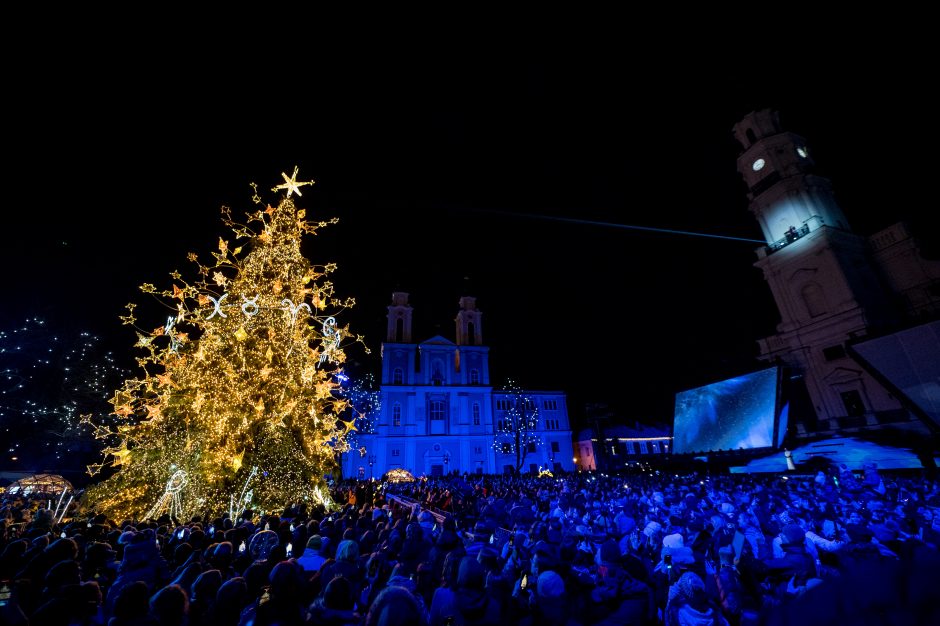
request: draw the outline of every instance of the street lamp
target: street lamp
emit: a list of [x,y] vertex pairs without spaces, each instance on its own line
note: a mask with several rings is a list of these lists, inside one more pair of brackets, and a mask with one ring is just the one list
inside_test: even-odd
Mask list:
[[370,454],[369,457],[368,463],[370,467],[370,481],[374,480],[373,475],[373,466],[375,462],[375,454]]

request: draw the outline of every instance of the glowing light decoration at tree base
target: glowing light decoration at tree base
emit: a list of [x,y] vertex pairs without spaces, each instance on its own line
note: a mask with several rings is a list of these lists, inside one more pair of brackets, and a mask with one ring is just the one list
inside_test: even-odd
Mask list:
[[182,509],[180,493],[186,485],[188,481],[185,470],[177,470],[171,477],[166,486],[163,494],[150,510],[143,516],[147,519],[154,519],[166,511],[173,518],[178,519],[182,519]]
[[235,520],[242,511],[248,508],[253,498],[253,490],[249,490],[249,485],[258,472],[257,466],[251,468],[251,470],[244,484],[240,494],[237,500],[234,494],[230,495],[229,516],[230,519]]
[[[156,514],[170,487],[160,492],[181,471],[188,481],[169,498],[183,517],[197,513],[217,513],[246,504],[247,493],[253,493],[258,510],[279,510],[292,503],[304,501],[330,504],[323,476],[334,471],[336,454],[347,450],[352,423],[339,421],[350,403],[341,395],[337,379],[346,358],[340,340],[362,340],[337,324],[337,314],[354,305],[354,299],[338,299],[327,276],[336,269],[334,264],[312,265],[301,252],[301,239],[336,221],[308,222],[305,210],[295,206],[289,195],[299,193],[295,172],[280,189],[288,191],[277,207],[268,206],[248,214],[245,225],[233,221],[230,209],[223,207],[223,223],[233,231],[236,246],[221,238],[211,263],[202,263],[194,252],[187,256],[195,265],[196,279],[188,283],[177,270],[171,273],[172,287],[161,291],[148,282],[140,287],[172,311],[173,316],[149,332],[137,326],[136,304],[129,304],[122,322],[136,327],[141,371],[113,394],[111,421],[103,425],[89,416],[85,418],[105,445],[103,462],[88,467],[92,475],[110,465],[118,470],[112,477],[88,489],[82,505],[118,519]],[[254,202],[262,204],[255,184]]]

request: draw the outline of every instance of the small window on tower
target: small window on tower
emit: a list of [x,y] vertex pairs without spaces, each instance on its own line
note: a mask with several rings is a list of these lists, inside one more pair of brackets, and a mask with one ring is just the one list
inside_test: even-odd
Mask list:
[[821,286],[815,283],[807,283],[801,290],[801,294],[808,313],[810,317],[817,317],[827,313],[828,309],[825,295]]
[[395,368],[393,374],[393,384],[398,385],[403,384],[403,370],[400,368]]

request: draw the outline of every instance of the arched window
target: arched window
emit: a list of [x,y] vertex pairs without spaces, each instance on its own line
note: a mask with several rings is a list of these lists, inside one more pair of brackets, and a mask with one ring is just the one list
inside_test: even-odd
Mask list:
[[395,368],[393,374],[393,384],[399,385],[403,384],[403,370],[400,368]]
[[395,402],[393,406],[392,413],[392,421],[394,427],[401,427],[401,407],[400,403]]
[[816,317],[827,313],[828,308],[823,290],[817,283],[808,283],[801,289],[801,295],[808,313],[810,317]]
[[472,417],[474,426],[480,426],[481,422],[481,408],[479,403],[474,403],[472,407]]
[[473,322],[468,322],[467,327],[467,341],[468,345],[476,345],[475,326]]
[[475,385],[480,384],[480,373],[478,369],[471,369],[470,374],[470,384]]
[[396,342],[402,342],[404,339],[404,331],[403,333],[404,325],[404,321],[400,316],[396,321],[395,338]]

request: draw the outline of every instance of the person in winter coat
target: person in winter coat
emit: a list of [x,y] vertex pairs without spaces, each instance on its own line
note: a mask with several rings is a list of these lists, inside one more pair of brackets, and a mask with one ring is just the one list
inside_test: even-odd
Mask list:
[[643,624],[652,623],[654,616],[654,598],[652,589],[646,584],[632,577],[622,566],[622,557],[617,543],[611,539],[601,545],[596,554],[597,573],[595,586],[590,595],[593,618],[597,624]]
[[685,572],[675,584],[670,587],[665,613],[664,626],[729,626],[728,622],[722,615],[719,609],[708,599],[702,579],[693,572]]
[[112,616],[114,603],[121,590],[127,585],[137,581],[144,582],[150,592],[154,593],[168,582],[170,574],[168,565],[157,549],[155,536],[149,529],[128,537],[118,574],[110,588],[105,602],[104,613],[106,618]]

